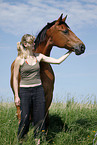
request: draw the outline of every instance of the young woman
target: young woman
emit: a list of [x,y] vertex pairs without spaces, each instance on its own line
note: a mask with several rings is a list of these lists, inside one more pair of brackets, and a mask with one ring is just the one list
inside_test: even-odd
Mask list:
[[[39,66],[40,61],[41,61],[54,64],[59,64],[63,62],[71,53],[70,51],[58,59],[52,58],[53,57],[48,57],[42,54],[41,53],[37,54],[33,52],[34,48],[34,41],[35,37],[29,34],[25,34],[22,38],[21,40],[22,41],[17,43],[18,55],[15,61],[14,72],[14,81],[13,81],[15,96],[15,102],[16,106],[20,105],[21,111],[21,121],[19,125],[18,132],[18,136],[19,138],[23,138],[25,134],[27,134],[29,127],[30,122],[29,121],[29,116],[32,109],[33,113],[33,118],[34,126],[38,125],[39,129],[40,127],[40,122],[44,119],[45,113],[45,103],[44,92],[41,81],[40,76],[40,64]],[[19,93],[18,90],[18,81],[19,71],[21,77]],[[41,128],[41,130],[45,130],[45,123],[44,123]],[[36,137],[36,133],[35,131],[35,135]]]

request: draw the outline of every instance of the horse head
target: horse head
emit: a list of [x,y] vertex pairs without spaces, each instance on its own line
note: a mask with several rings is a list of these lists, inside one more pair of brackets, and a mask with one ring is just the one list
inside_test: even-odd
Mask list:
[[65,48],[71,51],[74,51],[76,55],[79,55],[85,52],[85,46],[83,42],[72,32],[70,28],[66,23],[65,21],[66,21],[67,16],[63,18],[62,17],[63,14],[61,14],[61,16],[55,21],[51,23],[53,24],[49,23],[48,24],[48,28],[46,33],[46,37],[49,38],[51,38],[53,46],[56,46],[61,48]]

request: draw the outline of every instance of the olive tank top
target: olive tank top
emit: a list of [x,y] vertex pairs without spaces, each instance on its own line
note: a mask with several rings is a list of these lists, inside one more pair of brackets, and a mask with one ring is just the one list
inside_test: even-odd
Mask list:
[[24,61],[23,65],[20,66],[20,70],[19,68],[21,78],[20,85],[34,85],[41,84],[40,73],[40,68],[39,61],[37,61],[35,65],[30,65],[28,64]]

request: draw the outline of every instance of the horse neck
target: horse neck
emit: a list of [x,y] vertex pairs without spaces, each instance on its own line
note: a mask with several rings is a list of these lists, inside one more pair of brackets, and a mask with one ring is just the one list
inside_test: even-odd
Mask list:
[[50,51],[51,53],[52,46],[48,45],[46,48],[46,42],[41,42],[43,43],[40,43],[38,47],[37,47],[35,52],[37,53],[41,53],[47,56],[50,56]]

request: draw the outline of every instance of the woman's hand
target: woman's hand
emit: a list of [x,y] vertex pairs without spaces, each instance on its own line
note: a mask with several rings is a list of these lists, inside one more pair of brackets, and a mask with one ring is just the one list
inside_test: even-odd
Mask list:
[[16,106],[20,106],[20,98],[19,97],[15,97],[15,104]]

